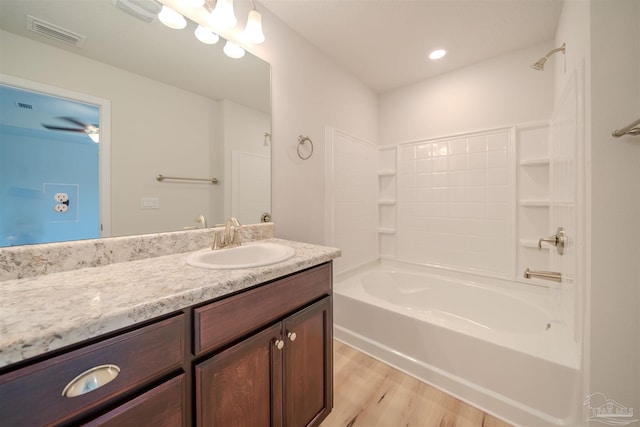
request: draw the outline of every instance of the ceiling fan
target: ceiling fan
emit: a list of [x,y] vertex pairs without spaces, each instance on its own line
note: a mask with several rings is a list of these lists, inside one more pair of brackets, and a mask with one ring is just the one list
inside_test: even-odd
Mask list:
[[99,132],[100,130],[97,124],[88,124],[84,122],[79,119],[72,117],[56,117],[59,119],[69,122],[80,127],[66,127],[46,124],[42,123],[42,126],[50,130],[58,131],[81,132],[87,134],[95,143],[99,143]]

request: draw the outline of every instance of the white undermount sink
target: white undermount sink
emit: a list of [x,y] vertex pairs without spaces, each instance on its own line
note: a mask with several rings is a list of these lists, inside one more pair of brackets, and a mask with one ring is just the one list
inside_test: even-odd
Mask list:
[[295,249],[285,245],[267,242],[253,242],[249,243],[245,243],[239,246],[214,250],[208,248],[191,253],[186,260],[188,265],[195,267],[214,269],[238,269],[264,266],[281,262],[291,258],[295,255]]

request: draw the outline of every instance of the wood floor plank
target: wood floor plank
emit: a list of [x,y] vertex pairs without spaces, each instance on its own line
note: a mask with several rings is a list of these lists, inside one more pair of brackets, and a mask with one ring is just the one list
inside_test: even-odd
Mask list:
[[320,427],[511,427],[510,425],[385,364],[339,341],[334,341],[334,409]]

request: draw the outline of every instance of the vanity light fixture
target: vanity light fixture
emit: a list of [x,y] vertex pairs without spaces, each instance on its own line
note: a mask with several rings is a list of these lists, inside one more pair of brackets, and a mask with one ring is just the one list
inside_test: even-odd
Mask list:
[[436,49],[432,51],[431,51],[428,56],[430,60],[435,60],[443,58],[446,54],[447,53],[446,50],[442,49]]
[[[204,14],[204,18],[196,19],[199,24],[194,33],[201,42],[208,44],[216,44],[219,40],[219,33],[228,38],[227,33],[233,39],[243,43],[258,44],[264,42],[265,38],[262,28],[261,15],[256,9],[256,4],[254,0],[250,0],[253,6],[249,12],[246,25],[242,32],[233,30],[237,23],[233,7],[233,0],[180,0],[185,2],[186,6],[192,8],[203,8],[197,13]],[[187,22],[182,14],[167,6],[163,5],[158,17],[163,24],[175,29],[186,28]],[[242,58],[245,54],[245,50],[235,42],[227,41],[223,49],[224,53],[231,58]],[[180,5],[175,7],[183,11]],[[189,16],[189,12],[182,12]]]
[[245,50],[236,44],[230,41],[227,41],[224,46],[223,50],[226,55],[231,58],[236,59],[242,58],[245,54]]
[[216,44],[219,40],[219,36],[215,33],[209,29],[199,24],[194,33],[197,39],[203,43],[208,44]]
[[237,20],[234,13],[233,4],[233,0],[217,0],[215,7],[211,15],[212,20],[214,25],[221,28],[226,29],[234,28],[237,23]]
[[262,30],[261,19],[261,15],[255,8],[255,2],[252,1],[254,7],[249,13],[247,22],[242,36],[244,40],[250,43],[255,44],[259,44],[264,42],[265,38],[264,34]]
[[165,25],[170,28],[175,29],[182,29],[186,27],[187,23],[185,18],[180,14],[174,10],[168,7],[163,5],[162,9],[158,15],[158,19]]
[[195,8],[202,7],[205,3],[206,0],[182,0],[182,1],[185,5],[186,6],[190,8]]

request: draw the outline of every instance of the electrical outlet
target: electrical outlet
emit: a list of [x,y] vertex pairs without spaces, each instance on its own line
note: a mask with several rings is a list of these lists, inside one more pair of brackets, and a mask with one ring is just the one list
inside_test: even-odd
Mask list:
[[69,197],[67,193],[56,193],[54,196],[54,200],[60,203],[66,202],[69,201]]
[[62,213],[67,212],[68,208],[68,205],[61,203],[54,205],[54,210],[59,213]]

